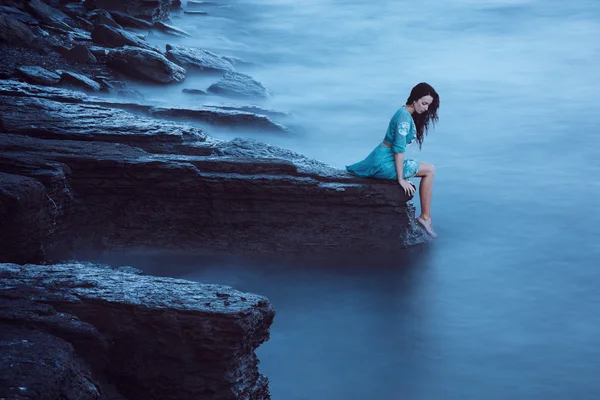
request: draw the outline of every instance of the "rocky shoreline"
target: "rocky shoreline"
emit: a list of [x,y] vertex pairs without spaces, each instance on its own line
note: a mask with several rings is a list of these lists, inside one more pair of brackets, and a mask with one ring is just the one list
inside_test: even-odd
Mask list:
[[[148,32],[158,31],[178,37],[188,34],[169,21],[169,10],[182,4],[168,0],[44,0],[15,1],[0,0],[0,50],[6,60],[0,67],[0,244],[0,374],[0,398],[17,399],[269,399],[268,380],[258,372],[255,349],[267,339],[275,311],[266,298],[225,287],[140,275],[136,270],[69,261],[73,252],[88,249],[121,249],[208,250],[225,254],[278,254],[390,252],[428,240],[414,220],[414,208],[395,183],[360,179],[297,153],[250,139],[219,140],[208,135],[214,126],[234,130],[254,129],[288,135],[287,113],[248,104],[215,104],[210,97],[250,101],[274,96],[263,84],[237,70],[245,61],[175,44],[159,50],[144,40]],[[182,89],[207,100],[201,107],[185,108],[148,103],[128,82],[142,80],[154,85],[174,85],[192,73],[215,75],[215,81],[204,89]],[[201,2],[191,2],[186,11],[206,15]]]

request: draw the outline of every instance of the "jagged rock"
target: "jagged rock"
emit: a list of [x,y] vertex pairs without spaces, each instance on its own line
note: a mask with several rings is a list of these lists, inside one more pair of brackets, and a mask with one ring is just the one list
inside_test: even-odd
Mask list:
[[0,14],[0,42],[4,42],[11,45],[18,46],[23,46],[33,48],[38,48],[40,47],[37,41],[37,37],[27,25],[17,19],[4,15]]
[[105,25],[99,25],[92,31],[91,36],[93,42],[104,46],[117,47],[130,46],[153,51],[157,51],[144,40],[133,34],[122,29],[118,29]]
[[42,67],[38,66],[21,66],[16,69],[17,75],[23,78],[27,82],[35,84],[50,85],[59,84],[61,77],[59,74],[49,71]]
[[105,25],[110,27],[115,28],[120,30],[124,28],[114,21],[110,13],[105,10],[101,9],[91,10],[87,15],[87,19],[95,26]]
[[130,46],[126,46],[122,48],[111,50],[107,57],[107,63],[111,66],[127,74],[136,78],[143,78],[154,82],[161,83],[178,82],[185,79],[186,71],[185,69],[170,61],[162,55],[157,52]]
[[216,54],[207,50],[196,48],[190,48],[168,44],[166,47],[168,59],[187,69],[195,69],[209,71],[236,71],[232,64]]
[[94,25],[82,17],[78,16],[77,16],[75,17],[74,18],[74,22],[79,28],[84,29],[87,31],[91,31],[94,29]]
[[61,83],[65,83],[72,86],[76,87],[81,88],[87,91],[98,92],[101,88],[99,83],[81,74],[76,73],[62,70],[57,71],[61,76]]
[[96,63],[97,61],[96,57],[90,52],[87,46],[81,45],[76,45],[71,49],[66,52],[64,56],[71,61],[79,63]]
[[274,122],[266,116],[237,110],[229,110],[210,108],[175,108],[153,107],[149,109],[150,115],[163,118],[184,118],[209,123],[213,125],[228,126],[236,126],[260,129],[264,131],[270,131],[285,132],[286,128]]
[[220,56],[222,59],[227,61],[233,65],[235,66],[238,65],[250,66],[255,65],[254,63],[243,59],[238,57],[230,56]]
[[[202,130],[185,124],[162,121],[141,117],[125,111],[96,105],[62,103],[49,100],[32,98],[0,96],[0,110],[5,132],[27,135],[34,137],[78,140],[83,141],[103,141],[128,144],[154,152],[175,152],[184,153],[183,144],[188,141],[193,142],[206,142],[206,137]],[[195,154],[209,154],[212,150],[199,148]],[[21,119],[27,116],[31,119]]]
[[88,47],[88,49],[95,57],[103,57],[107,55],[108,55],[109,51],[107,48],[98,46],[92,46]]
[[[24,387],[35,389],[36,399],[91,399],[108,398],[107,387],[113,386],[120,400],[122,395],[129,399],[172,400],[183,398],[229,400],[243,399],[264,400],[269,399],[268,380],[259,372],[255,349],[269,338],[269,329],[274,319],[274,310],[266,298],[219,285],[208,285],[182,280],[140,275],[88,263],[64,263],[52,265],[30,265],[0,264],[0,345],[4,351],[0,352],[0,363],[6,370],[0,376],[0,389],[12,395],[14,388]],[[2,308],[2,297],[9,299]]]
[[114,20],[119,24],[125,27],[130,27],[140,29],[151,29],[153,25],[149,22],[141,19],[133,17],[125,13],[117,11],[112,11],[111,14]]
[[219,81],[213,84],[208,88],[208,92],[230,97],[251,98],[266,98],[270,96],[270,93],[261,82],[257,81],[248,75],[236,72],[226,72]]
[[31,0],[26,3],[27,10],[33,15],[38,18],[42,21],[51,26],[61,29],[68,30],[73,29],[67,22],[69,17],[61,11],[48,5],[40,0]]
[[79,41],[90,42],[92,41],[91,34],[88,32],[84,30],[77,28],[76,28],[71,31],[68,32],[68,36],[69,36],[71,41]]
[[160,21],[157,21],[153,23],[153,27],[165,33],[170,34],[175,36],[186,37],[190,37],[192,36],[188,33],[180,29]]
[[169,17],[170,13],[171,0],[86,0],[86,5],[89,9],[96,8],[104,9],[111,12],[114,11],[119,11],[134,17],[146,20],[153,21],[165,20]]
[[206,103],[202,105],[209,108],[231,111],[241,111],[251,113],[276,117],[290,117],[291,113],[279,111],[272,109],[268,109],[252,105],[235,105],[227,104],[229,105],[218,104]]

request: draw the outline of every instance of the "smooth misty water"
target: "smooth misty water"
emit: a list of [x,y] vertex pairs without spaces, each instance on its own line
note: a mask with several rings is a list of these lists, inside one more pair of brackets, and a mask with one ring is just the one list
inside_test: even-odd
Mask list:
[[[594,0],[510,0],[335,1],[247,0],[226,2],[231,6],[206,8],[213,16],[174,16],[174,24],[194,34],[193,39],[173,39],[156,34],[148,39],[158,44],[174,43],[201,47],[256,62],[258,66],[238,68],[263,82],[275,95],[260,105],[294,113],[292,135],[206,131],[219,137],[249,136],[291,149],[340,167],[363,158],[381,141],[390,117],[405,100],[411,87],[422,80],[431,83],[441,95],[440,122],[427,138],[422,151],[411,147],[411,156],[436,164],[433,216],[440,238],[430,245],[409,251],[403,259],[352,263],[308,262],[301,264],[205,261],[167,256],[136,258],[137,265],[152,273],[180,276],[209,283],[221,283],[266,295],[278,310],[271,339],[258,350],[262,370],[269,378],[274,399],[534,399],[600,399],[600,271],[600,162],[598,94],[600,90],[600,3]],[[182,85],[142,89],[150,99],[184,105],[199,105],[204,99],[179,93],[183,87],[205,88],[215,79],[191,75]]]

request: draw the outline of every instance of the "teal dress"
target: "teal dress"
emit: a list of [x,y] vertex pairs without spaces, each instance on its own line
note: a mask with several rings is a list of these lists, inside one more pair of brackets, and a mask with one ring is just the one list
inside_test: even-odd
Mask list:
[[[365,159],[354,164],[346,166],[346,170],[354,175],[362,177],[369,177],[383,179],[398,179],[395,163],[394,153],[404,153],[407,146],[413,143],[416,138],[416,127],[413,119],[411,115],[403,106],[394,115],[390,121],[384,140],[384,142],[391,145],[391,148],[382,143],[375,148]],[[414,177],[418,171],[419,165],[418,161],[413,159],[405,158],[403,168],[403,178],[408,179]]]

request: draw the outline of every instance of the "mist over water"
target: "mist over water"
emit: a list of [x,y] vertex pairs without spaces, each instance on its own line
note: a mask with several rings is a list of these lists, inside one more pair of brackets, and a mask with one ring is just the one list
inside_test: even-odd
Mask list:
[[[219,54],[240,57],[256,65],[235,67],[264,83],[275,96],[257,105],[291,113],[292,134],[279,134],[206,129],[208,134],[223,138],[246,136],[297,151],[340,168],[364,158],[382,140],[390,117],[404,103],[413,85],[424,80],[433,85],[441,96],[440,121],[426,139],[422,151],[414,144],[408,155],[437,166],[432,215],[439,238],[432,244],[408,251],[403,259],[385,260],[369,254],[351,264],[329,261],[257,262],[250,260],[220,260],[169,254],[109,256],[159,275],[179,276],[207,283],[221,283],[268,296],[277,311],[271,339],[258,350],[262,372],[269,376],[273,399],[347,400],[370,399],[597,399],[600,395],[600,291],[600,180],[599,143],[600,110],[596,98],[600,90],[600,5],[599,1],[511,0],[335,1],[233,0],[224,7],[205,7],[210,16],[174,14],[173,23],[192,34],[193,38],[173,38],[156,33],[148,39],[161,47],[168,43],[208,49]],[[181,94],[181,88],[205,89],[218,78],[192,73],[181,85],[139,88],[152,101],[192,107],[207,103],[247,103],[211,96],[203,97]]]

